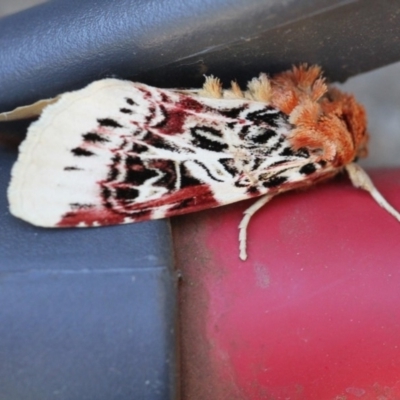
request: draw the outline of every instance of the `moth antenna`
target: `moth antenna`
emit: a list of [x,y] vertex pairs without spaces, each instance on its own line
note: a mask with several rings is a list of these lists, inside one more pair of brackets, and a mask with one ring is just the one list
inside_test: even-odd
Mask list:
[[377,203],[394,217],[400,222],[400,213],[389,204],[376,188],[367,174],[359,165],[354,163],[351,163],[347,165],[346,164],[345,168],[353,185],[357,188],[363,189],[370,193]]
[[271,194],[267,194],[258,200],[248,208],[244,211],[244,215],[238,227],[239,229],[239,247],[240,253],[239,258],[244,261],[247,259],[247,253],[246,249],[247,245],[247,228],[251,218],[255,213],[275,196]]
[[222,98],[223,91],[222,90],[222,86],[221,82],[219,78],[216,78],[212,75],[208,76],[205,76],[205,82],[201,91],[201,95],[208,97],[215,98]]

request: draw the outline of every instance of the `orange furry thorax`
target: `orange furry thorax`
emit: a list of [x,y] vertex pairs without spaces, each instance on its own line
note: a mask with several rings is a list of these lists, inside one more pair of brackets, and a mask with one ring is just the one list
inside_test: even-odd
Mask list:
[[366,157],[368,136],[366,129],[367,124],[365,110],[352,96],[327,85],[322,76],[320,66],[312,66],[302,65],[271,77],[271,104],[289,116],[289,122],[295,125],[289,139],[294,149],[306,148],[321,159],[329,162],[338,167],[348,164],[358,157]]

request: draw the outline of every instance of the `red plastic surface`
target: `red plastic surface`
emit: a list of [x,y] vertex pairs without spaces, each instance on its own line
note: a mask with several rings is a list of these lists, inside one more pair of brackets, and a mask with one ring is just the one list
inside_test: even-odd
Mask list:
[[[241,213],[251,202],[242,203],[176,218],[173,227],[178,267],[183,271],[180,291],[182,350],[182,393],[184,399],[354,400],[400,400],[400,224],[376,204],[367,192],[353,188],[346,178],[342,177],[306,191],[286,194],[275,198],[257,214],[250,223],[247,262],[238,260],[237,226],[241,218]],[[400,169],[370,173],[376,185],[393,206],[400,210]]]

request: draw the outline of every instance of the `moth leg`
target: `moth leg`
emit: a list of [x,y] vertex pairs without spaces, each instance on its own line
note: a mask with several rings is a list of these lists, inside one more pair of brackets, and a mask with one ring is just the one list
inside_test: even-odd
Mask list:
[[239,225],[239,247],[240,253],[239,257],[243,261],[247,259],[247,254],[246,250],[247,242],[247,227],[249,223],[252,216],[261,208],[275,196],[273,195],[267,194],[254,203],[254,204],[244,211],[244,216],[241,221]]
[[347,164],[345,168],[353,185],[357,188],[361,188],[369,192],[378,204],[393,216],[400,222],[400,213],[391,206],[386,200],[379,192],[376,188],[367,174],[360,166],[354,163]]

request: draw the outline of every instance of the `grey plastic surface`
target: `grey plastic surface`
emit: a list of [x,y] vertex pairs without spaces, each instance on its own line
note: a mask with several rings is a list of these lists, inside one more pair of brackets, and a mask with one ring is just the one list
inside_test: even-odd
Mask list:
[[170,235],[168,222],[161,221],[105,228],[56,230],[36,228],[9,215],[6,193],[11,165],[16,157],[16,153],[2,149],[0,153],[0,399],[42,400],[59,399],[65,400],[162,399],[175,398],[176,361],[175,354],[175,280],[172,268]]

